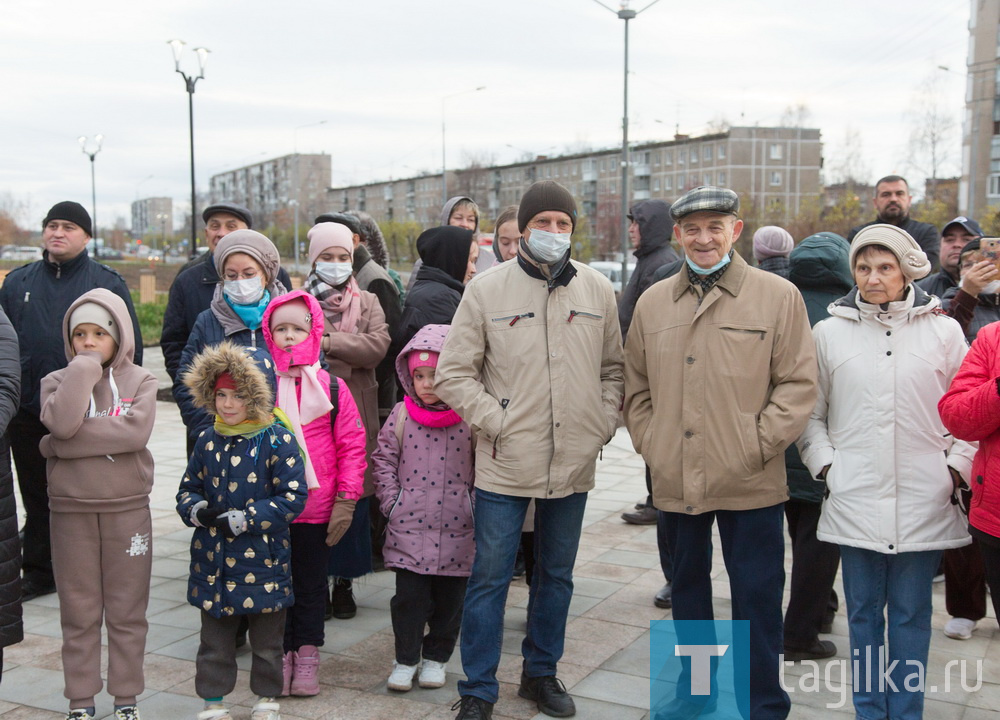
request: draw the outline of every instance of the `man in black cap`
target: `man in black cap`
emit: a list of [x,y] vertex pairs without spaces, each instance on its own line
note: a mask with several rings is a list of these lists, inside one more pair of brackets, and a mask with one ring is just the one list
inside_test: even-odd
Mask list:
[[461,633],[462,661],[466,679],[459,683],[461,709],[457,720],[488,720],[500,693],[496,673],[501,657],[504,605],[529,502],[535,502],[535,569],[530,587],[519,696],[535,701],[541,713],[557,717],[573,716],[576,706],[555,673],[563,652],[566,621],[573,588],[572,571],[579,543],[587,494],[594,486],[597,455],[616,432],[622,389],[622,347],[614,293],[609,281],[597,271],[571,259],[571,237],[577,216],[573,195],[555,181],[533,183],[521,199],[517,222],[522,235],[516,261],[502,263],[478,275],[466,286],[438,361],[436,393],[477,432],[475,533],[477,552],[467,589]]
[[960,279],[960,260],[963,248],[971,241],[983,237],[982,229],[976,221],[964,216],[958,216],[943,228],[940,240],[939,253],[940,271],[920,280],[916,284],[928,293],[943,298],[949,289],[957,287]]
[[[241,229],[252,229],[253,217],[248,209],[235,203],[221,202],[205,208],[203,215],[208,252],[186,264],[178,273],[170,287],[160,341],[165,367],[171,379],[175,380],[182,353],[198,315],[209,307],[219,278],[214,261],[213,253],[219,241],[229,233]],[[290,279],[283,268],[278,271],[278,279],[284,287],[291,289]]]
[[123,298],[132,319],[135,336],[135,364],[142,364],[141,334],[129,291],[123,278],[118,272],[90,258],[86,248],[92,236],[91,217],[79,202],[65,201],[52,206],[43,221],[43,259],[15,269],[6,277],[0,290],[0,303],[18,334],[21,359],[21,398],[19,411],[9,424],[8,432],[26,519],[24,527],[22,592],[25,600],[55,591],[51,562],[46,464],[38,448],[39,440],[49,432],[40,421],[40,381],[48,374],[67,365],[62,319],[69,306],[82,294],[94,288],[106,288]]
[[909,233],[925,253],[933,268],[939,266],[937,229],[932,225],[911,219],[909,215],[912,200],[907,181],[899,175],[889,175],[880,179],[876,184],[873,205],[877,212],[877,219],[851,229],[846,238],[849,244],[861,229],[877,223],[884,223],[897,226]]
[[[788,495],[783,453],[804,428],[816,401],[816,356],[805,306],[797,288],[776,274],[753,268],[732,248],[742,229],[738,194],[725,188],[698,187],[673,203],[674,234],[686,253],[683,271],[650,287],[637,302],[625,348],[625,421],[634,445],[652,471],[653,503],[662,513],[673,558],[673,620],[713,620],[711,554],[713,525],[717,522],[732,594],[732,619],[749,621],[749,646],[735,649],[750,659],[749,707],[739,706],[743,718],[786,718],[791,703],[779,680],[779,656],[783,649],[782,600],[784,581],[783,507]],[[695,718],[715,710],[720,696],[713,680],[712,695],[694,694],[691,658],[682,658],[683,672],[677,683],[676,697],[652,713],[653,718]]]

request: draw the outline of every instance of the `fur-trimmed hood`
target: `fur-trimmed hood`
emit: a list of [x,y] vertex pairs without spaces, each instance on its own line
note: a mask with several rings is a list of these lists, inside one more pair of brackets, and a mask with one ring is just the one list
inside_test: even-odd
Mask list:
[[375,262],[384,268],[388,267],[389,261],[386,243],[380,228],[371,215],[363,211],[352,211],[351,214],[358,218],[361,228],[361,238]]
[[238,392],[245,397],[247,405],[247,419],[256,422],[267,422],[274,408],[274,393],[275,381],[273,360],[263,350],[240,346],[227,341],[207,348],[194,358],[189,370],[184,374],[183,381],[190,391],[195,405],[215,415],[215,385],[220,375],[227,372],[231,374]]

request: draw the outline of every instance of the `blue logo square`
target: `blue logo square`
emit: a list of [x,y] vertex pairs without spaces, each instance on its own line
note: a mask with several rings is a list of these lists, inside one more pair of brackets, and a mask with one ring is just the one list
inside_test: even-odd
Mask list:
[[717,621],[703,620],[675,621],[670,619],[651,622],[650,655],[650,720],[668,720],[673,717],[697,717],[711,713],[712,720],[740,720],[739,706],[749,707],[750,647],[750,621]]

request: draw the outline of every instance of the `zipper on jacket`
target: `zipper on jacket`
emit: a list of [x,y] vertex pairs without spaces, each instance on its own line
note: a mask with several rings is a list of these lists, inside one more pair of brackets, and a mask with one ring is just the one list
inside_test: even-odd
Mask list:
[[583,311],[575,310],[571,310],[568,317],[567,322],[572,322],[574,318],[578,316],[585,317],[597,320],[603,319],[603,316]]
[[532,312],[527,313],[514,315],[497,318],[493,318],[491,322],[500,322],[509,321],[509,326],[514,326],[517,321],[523,318],[532,318],[536,315]]
[[495,459],[497,455],[497,443],[502,433],[506,414],[506,410],[509,404],[509,399],[505,398],[501,400],[501,407],[503,411],[503,414],[499,431],[493,442],[492,455],[492,459]]
[[733,332],[754,334],[758,335],[760,340],[764,340],[766,334],[766,330],[744,328],[724,327],[721,329]]

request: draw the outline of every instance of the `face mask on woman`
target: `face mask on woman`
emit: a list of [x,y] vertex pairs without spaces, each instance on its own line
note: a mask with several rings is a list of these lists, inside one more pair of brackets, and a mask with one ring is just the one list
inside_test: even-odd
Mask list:
[[317,262],[315,265],[315,273],[322,281],[334,287],[338,287],[347,282],[351,276],[353,269],[352,263],[346,262]]
[[259,301],[263,294],[264,288],[261,283],[261,279],[257,277],[237,280],[228,280],[224,282],[223,291],[226,297],[233,303],[239,305],[250,305],[255,304]]

